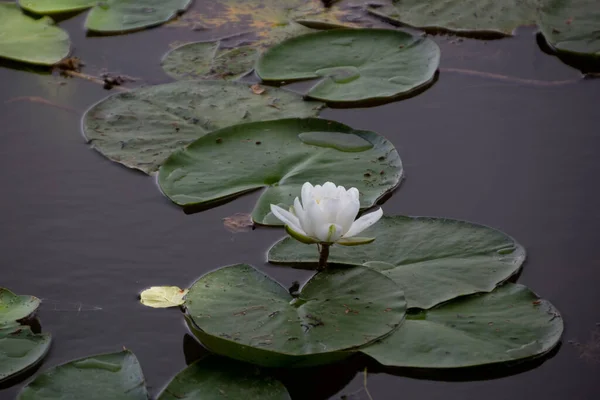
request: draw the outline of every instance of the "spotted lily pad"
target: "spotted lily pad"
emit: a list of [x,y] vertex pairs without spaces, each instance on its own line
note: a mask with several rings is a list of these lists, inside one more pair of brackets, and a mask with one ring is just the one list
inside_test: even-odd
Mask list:
[[551,46],[557,51],[566,53],[600,58],[600,6],[597,0],[547,0],[540,11],[538,24],[542,33]]
[[300,96],[281,89],[269,88],[262,94],[253,93],[249,84],[219,81],[181,81],[172,83],[135,89],[129,92],[116,94],[105,99],[91,108],[84,116],[83,125],[84,134],[93,147],[110,159],[126,166],[150,173],[156,170],[170,154],[209,132],[239,123],[284,118],[317,116],[323,103],[303,101]]
[[256,400],[287,400],[291,399],[285,387],[282,383],[267,375],[258,367],[215,356],[208,356],[195,362],[177,374],[159,396],[157,400],[222,400],[233,399]]
[[54,400],[58,398],[63,399],[110,400],[148,400],[149,398],[141,368],[137,359],[133,353],[127,350],[116,353],[97,355],[69,362],[50,369],[39,375],[20,392],[17,400]]
[[371,8],[370,12],[389,21],[400,25],[424,30],[429,33],[443,33],[447,32],[465,36],[484,37],[499,37],[512,35],[515,29],[520,26],[534,24],[536,19],[536,11],[541,0],[431,0],[427,1],[413,0],[385,0],[384,7]]
[[40,304],[40,300],[33,296],[17,295],[5,288],[0,288],[0,382],[21,373],[34,366],[46,355],[51,343],[51,336],[47,334],[36,334],[32,332],[29,326],[21,325],[18,321],[23,319],[33,314]]
[[[368,208],[399,185],[403,171],[398,152],[388,140],[374,132],[354,130],[348,126],[332,121],[311,118],[307,119],[288,119],[242,124],[219,130],[206,135],[169,157],[159,171],[158,181],[162,191],[174,202],[180,206],[205,208],[214,206],[253,190],[265,188],[252,213],[253,220],[259,224],[272,225],[281,225],[280,221],[270,213],[270,204],[292,205],[294,198],[300,195],[301,187],[307,181],[315,184],[333,181],[340,185],[357,187],[360,192],[361,208]],[[360,143],[360,148],[345,149],[341,136],[346,136],[349,143]],[[315,141],[316,132],[323,133],[321,142]],[[311,133],[312,139],[307,142],[306,133]]]
[[302,288],[298,297],[293,297],[284,287],[249,265],[239,264],[222,268],[207,274],[192,285],[185,301],[188,323],[201,342],[214,352],[236,359],[266,366],[301,366],[327,363],[346,357],[351,353],[346,351],[372,342],[392,332],[403,319],[406,304],[402,293],[394,282],[378,272],[362,267],[332,268],[317,274]]
[[174,18],[178,13],[182,12],[191,4],[191,0],[105,0],[101,1],[79,0],[19,0],[20,6],[31,12],[41,14],[51,14],[78,11],[93,7],[87,17],[85,25],[88,30],[103,33],[116,33],[137,30],[162,24]]
[[524,286],[511,283],[507,283],[492,292],[459,298],[426,311],[408,315],[401,327],[382,341],[364,348],[362,352],[372,357],[385,366],[421,368],[456,368],[515,361],[540,356],[548,352],[558,344],[564,327],[559,313],[549,302],[540,298]]
[[[429,308],[459,296],[480,292],[488,292],[517,272],[525,260],[525,251],[515,240],[501,232],[484,226],[462,221],[440,218],[393,216],[386,216],[360,235],[377,238],[372,244],[354,247],[332,246],[329,261],[348,264],[365,265],[381,272],[395,281],[404,291],[409,307]],[[270,262],[280,264],[314,264],[318,261],[315,246],[305,245],[286,237],[271,248],[268,255]]]
[[223,41],[187,43],[172,50],[163,57],[162,64],[163,68],[167,74],[176,79],[215,79],[236,80],[252,71],[260,53],[267,48],[288,38],[311,32],[312,30],[294,22],[287,22],[283,24],[277,25],[266,31],[264,36],[258,39],[250,40],[250,44],[246,45],[239,44],[247,42],[240,39],[228,47]]
[[17,295],[5,288],[0,288],[0,329],[4,326],[11,325],[17,321],[25,318],[34,313],[40,304],[40,300],[34,296],[22,295]]
[[440,52],[438,46],[430,39],[400,31],[376,29],[336,29],[332,30],[308,34],[289,39],[267,50],[257,62],[256,71],[262,80],[276,83],[321,78],[307,93],[307,97],[333,103],[354,103],[372,100],[387,100],[409,95],[425,87],[433,82],[439,64]]
[[40,65],[53,65],[67,56],[70,51],[70,41],[67,32],[56,26],[51,18],[42,18],[37,20],[22,13],[21,9],[13,3],[0,2],[0,58],[5,58],[17,61]]

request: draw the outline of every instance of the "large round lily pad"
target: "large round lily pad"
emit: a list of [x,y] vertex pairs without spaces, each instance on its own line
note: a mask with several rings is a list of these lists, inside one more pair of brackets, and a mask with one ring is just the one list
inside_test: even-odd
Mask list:
[[185,304],[188,320],[196,336],[212,351],[236,359],[266,366],[310,365],[330,362],[351,354],[343,352],[372,342],[392,332],[403,320],[406,304],[402,293],[397,284],[382,274],[364,267],[347,267],[326,270],[315,275],[302,289],[298,297],[294,298],[284,287],[249,265],[239,264],[222,268],[203,276],[190,288]]
[[17,295],[5,288],[0,288],[0,329],[4,326],[9,325],[30,315],[40,306],[40,300],[34,296],[22,295]]
[[383,100],[408,95],[425,86],[433,81],[439,64],[440,51],[437,45],[430,39],[400,31],[375,29],[337,29],[307,34],[286,40],[266,51],[257,62],[256,71],[263,81],[282,82],[321,78],[306,94],[311,98],[334,103],[353,103],[371,100]]
[[18,396],[18,400],[54,400],[58,399],[115,400],[148,400],[149,397],[140,365],[135,355],[128,350],[115,353],[91,356],[63,364],[46,371],[38,376],[24,388]]
[[383,340],[361,351],[387,366],[423,368],[455,368],[514,361],[544,355],[558,344],[563,330],[563,322],[557,310],[548,301],[540,299],[525,286],[507,283],[490,293],[473,295],[455,300],[415,315],[409,315],[399,329]]
[[548,42],[556,51],[572,54],[596,57],[600,57],[600,5],[597,0],[547,0],[541,8],[538,23],[541,31]]
[[[380,221],[360,235],[377,238],[372,244],[353,247],[335,246],[331,248],[329,261],[357,265],[364,264],[382,272],[403,288],[409,307],[428,308],[456,297],[483,291],[489,291],[518,271],[525,258],[525,251],[515,240],[500,231],[467,222],[441,218],[395,216],[384,216]],[[268,255],[270,262],[280,264],[314,263],[318,261],[315,246],[305,245],[286,237],[271,248]]]
[[287,400],[291,399],[285,387],[282,383],[267,375],[257,367],[247,364],[215,356],[209,356],[195,362],[177,374],[159,396],[157,400],[229,400],[233,399],[256,400]]
[[430,33],[450,32],[459,35],[489,37],[498,37],[512,35],[515,29],[520,26],[534,24],[539,0],[431,0],[427,1],[415,0],[387,0],[383,7],[372,8],[370,11],[374,14],[401,25],[425,30]]
[[190,5],[192,0],[105,0],[101,1],[79,0],[19,0],[20,5],[25,9],[31,12],[41,14],[53,14],[65,12],[73,12],[93,7],[88,14],[85,25],[88,30],[103,33],[117,33],[136,30],[162,24],[174,18],[178,13],[182,12]]
[[249,191],[265,188],[252,213],[253,220],[259,224],[282,225],[270,212],[270,203],[291,206],[295,197],[300,195],[301,186],[308,181],[314,184],[332,181],[339,185],[354,186],[360,191],[361,207],[368,208],[384,195],[399,185],[402,175],[402,167],[398,153],[388,140],[374,132],[354,130],[348,126],[332,121],[311,118],[307,119],[288,119],[251,123],[233,126],[205,135],[187,147],[174,153],[160,169],[158,179],[162,191],[175,203],[182,206],[197,206],[208,207],[238,196]]
[[52,65],[58,62],[68,55],[70,51],[70,41],[67,32],[56,26],[50,18],[43,18],[36,20],[22,13],[21,9],[14,3],[0,2],[0,57],[22,62],[41,65]]
[[135,168],[148,173],[155,171],[174,150],[179,149],[209,132],[239,123],[292,117],[302,117],[317,116],[323,103],[303,101],[300,96],[277,88],[269,88],[261,94],[254,94],[249,84],[218,81],[182,81],[166,84],[139,88],[126,93],[120,93],[109,97],[92,107],[84,116],[83,125],[84,134],[93,147],[110,159],[131,168]]
[[21,373],[34,366],[47,354],[51,344],[51,335],[47,334],[34,334],[28,326],[16,326],[4,327],[0,326],[0,382]]

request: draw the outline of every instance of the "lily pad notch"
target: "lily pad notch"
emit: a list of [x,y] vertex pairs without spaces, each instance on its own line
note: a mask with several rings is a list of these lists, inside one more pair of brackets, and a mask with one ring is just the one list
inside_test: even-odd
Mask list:
[[272,213],[269,205],[276,204],[289,209],[305,182],[323,182],[335,180],[338,184],[357,188],[361,195],[361,209],[370,208],[399,185],[403,176],[402,164],[398,153],[390,141],[374,132],[356,130],[334,121],[312,118],[292,118],[240,124],[209,133],[169,157],[159,170],[158,182],[162,192],[175,203],[189,210],[213,207],[251,191],[264,189],[252,213],[253,222],[265,225],[283,225]]
[[310,79],[321,79],[305,93],[308,98],[324,101],[331,105],[358,105],[362,103],[390,101],[415,94],[430,86],[435,81],[440,58],[440,50],[436,43],[428,38],[397,30],[373,29],[334,29],[326,31],[306,34],[286,40],[270,48],[259,58],[255,69],[257,74],[263,81],[278,84]]

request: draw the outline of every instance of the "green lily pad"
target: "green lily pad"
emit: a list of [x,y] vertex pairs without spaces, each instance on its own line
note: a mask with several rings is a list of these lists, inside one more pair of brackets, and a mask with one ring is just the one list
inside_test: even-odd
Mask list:
[[215,79],[236,80],[252,71],[261,52],[268,47],[289,38],[314,31],[294,22],[288,22],[284,24],[274,26],[266,32],[264,36],[246,45],[238,44],[246,42],[240,41],[231,47],[224,46],[222,41],[188,43],[178,47],[167,53],[162,61],[162,66],[166,73],[176,79]]
[[362,267],[333,268],[317,274],[303,287],[299,296],[295,298],[279,284],[249,265],[239,264],[222,268],[205,275],[192,285],[185,301],[188,323],[201,342],[214,352],[232,358],[266,366],[303,366],[330,362],[347,356],[352,353],[346,351],[370,343],[392,332],[403,320],[406,303],[402,293],[394,282],[376,271]]
[[31,12],[41,14],[54,14],[64,12],[73,12],[93,7],[87,17],[85,25],[88,30],[101,33],[117,33],[137,30],[162,24],[172,19],[179,13],[185,11],[190,4],[192,0],[105,0],[101,1],[79,0],[19,0],[20,6]]
[[0,326],[0,382],[21,373],[34,366],[47,354],[51,344],[51,334],[34,334],[28,326],[14,326],[4,327]]
[[259,59],[256,66],[256,72],[262,80],[277,83],[309,79],[324,78],[308,90],[307,97],[333,103],[353,103],[371,100],[388,100],[401,96],[409,95],[433,82],[439,63],[440,51],[437,45],[431,39],[399,31],[375,29],[336,29],[332,30],[308,34],[287,40],[267,50]]
[[162,61],[162,66],[166,73],[175,79],[216,79],[235,80],[245,75],[251,71],[258,56],[258,50],[251,46],[242,46],[234,48],[221,48],[221,41],[214,42],[198,42],[185,44],[172,50],[166,54]]
[[[395,216],[384,216],[380,221],[362,233],[366,237],[376,237],[375,241],[369,245],[353,247],[333,246],[330,251],[330,262],[360,265],[364,264],[379,271],[394,280],[404,291],[409,307],[429,308],[453,298],[479,292],[488,292],[517,272],[525,260],[525,251],[515,240],[501,232],[487,227],[462,221],[440,218]],[[319,259],[314,246],[304,245],[290,238],[285,238],[270,248],[268,256],[269,262],[280,264],[316,263]]]
[[564,327],[562,319],[557,311],[548,301],[540,299],[525,286],[508,283],[490,293],[473,295],[455,300],[415,315],[408,315],[401,327],[385,339],[361,350],[385,366],[420,368],[457,368],[513,361],[540,356],[548,352],[558,344]]
[[67,32],[56,26],[51,18],[43,18],[36,20],[24,14],[16,4],[0,2],[0,58],[5,58],[17,61],[40,65],[53,65],[67,56],[70,51],[70,40]]
[[209,356],[195,362],[177,374],[159,396],[157,400],[224,400],[228,399],[263,400],[290,400],[291,398],[283,384],[267,375],[258,368],[254,366],[214,356]]
[[[354,130],[348,126],[332,121],[311,118],[307,119],[288,119],[251,123],[233,126],[206,135],[169,157],[159,171],[158,180],[161,189],[172,201],[181,206],[210,207],[259,188],[265,188],[252,213],[253,221],[267,225],[281,225],[280,221],[270,213],[270,204],[292,205],[294,198],[300,195],[301,186],[308,181],[318,185],[330,180],[339,185],[354,186],[360,191],[361,208],[371,207],[383,196],[399,185],[403,171],[398,153],[388,140],[374,132]],[[306,132],[331,132],[347,136],[351,141],[355,135],[370,143],[372,147],[359,152],[340,150],[333,145],[341,140],[337,138],[331,143],[307,144],[299,136]]]
[[517,27],[525,25],[534,25],[536,17],[536,12],[540,0],[431,0],[426,2],[418,0],[388,0],[383,7],[371,8],[369,12],[399,25],[423,30],[429,33],[450,33],[467,36],[496,37],[511,36]]
[[50,369],[39,375],[20,392],[17,400],[42,400],[69,399],[104,400],[108,399],[115,400],[148,400],[149,396],[146,387],[142,371],[138,361],[134,354],[127,349],[122,352],[92,356],[69,362]]
[[596,57],[600,57],[600,7],[597,0],[549,0],[541,7],[538,24],[542,33],[548,42],[557,52]]
[[300,96],[281,89],[271,88],[259,95],[253,93],[249,84],[218,81],[181,81],[172,83],[141,88],[108,97],[88,110],[83,119],[83,130],[85,136],[94,148],[110,159],[126,166],[150,173],[156,170],[170,154],[211,131],[240,123],[281,118],[317,116],[323,103],[303,101]]
[[46,15],[73,12],[84,10],[92,7],[97,4],[100,0],[18,0],[20,7],[28,11],[33,13]]
[[5,288],[0,288],[0,330],[3,326],[12,325],[17,321],[25,318],[34,313],[40,304],[40,300],[34,296],[22,295],[17,295]]

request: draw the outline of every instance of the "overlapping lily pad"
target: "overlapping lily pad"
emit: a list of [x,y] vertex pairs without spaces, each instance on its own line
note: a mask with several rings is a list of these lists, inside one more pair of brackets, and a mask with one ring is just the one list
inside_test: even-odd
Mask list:
[[454,368],[474,366],[513,361],[544,355],[558,344],[563,330],[563,322],[557,310],[547,301],[541,299],[523,285],[507,283],[490,293],[473,295],[457,299],[421,313],[408,315],[401,327],[382,341],[361,350],[385,366],[423,368]]
[[136,1],[126,0],[109,0],[101,1],[79,0],[19,0],[20,6],[31,12],[41,14],[52,14],[78,11],[93,7],[87,17],[85,25],[88,30],[103,33],[116,33],[136,30],[161,24],[170,20],[189,6],[192,0],[140,0]]
[[67,56],[70,51],[70,41],[67,32],[56,26],[50,18],[42,18],[37,20],[22,13],[21,9],[13,3],[0,2],[0,58],[5,58],[17,61],[40,65],[53,65]]
[[460,35],[480,37],[499,37],[512,35],[515,29],[520,26],[534,24],[536,19],[536,12],[540,0],[432,0],[428,1],[412,0],[385,0],[386,2],[383,7],[374,7],[370,10],[373,14],[383,17],[388,21],[395,22],[400,25],[424,30],[430,33],[440,33],[448,32]]
[[[409,307],[429,308],[456,297],[474,293],[490,291],[519,270],[525,258],[525,251],[515,240],[501,232],[487,227],[462,221],[440,218],[393,216],[384,216],[379,222],[360,235],[377,238],[372,244],[354,247],[332,246],[329,262],[359,265],[363,264],[381,272],[392,279],[403,288]],[[270,262],[280,264],[316,263],[318,255],[314,246],[305,245],[286,237],[271,248],[268,257]]]
[[11,325],[17,321],[25,318],[34,313],[40,304],[40,300],[34,296],[22,295],[17,295],[5,288],[0,288],[0,329],[4,326]]
[[307,97],[333,103],[353,103],[378,100],[387,100],[409,95],[433,82],[439,63],[440,51],[437,45],[430,39],[400,31],[376,29],[334,29],[334,30],[312,33],[289,39],[267,50],[257,62],[256,71],[260,78],[266,81],[279,83],[301,80],[323,78],[307,92]]
[[165,55],[162,61],[162,66],[166,73],[176,79],[215,79],[236,80],[252,71],[260,53],[270,46],[289,38],[314,31],[313,30],[291,21],[284,24],[273,26],[264,37],[257,39],[246,45],[240,45],[238,41],[229,47],[225,46],[222,41],[188,43],[174,49]]
[[317,116],[323,103],[303,101],[301,97],[290,92],[275,88],[269,88],[262,94],[254,94],[248,84],[219,81],[181,81],[172,83],[141,88],[109,97],[92,107],[85,115],[83,121],[84,134],[93,147],[110,159],[131,168],[135,168],[148,173],[155,171],[170,154],[209,132],[239,123],[283,118]]
[[600,58],[600,7],[597,0],[547,0],[540,11],[538,24],[542,33],[548,42],[556,51],[566,53]]
[[30,327],[26,326],[18,325],[19,326],[5,327],[0,326],[0,382],[25,371],[35,366],[47,353],[51,344],[51,336],[48,334],[36,334],[31,331]]
[[24,388],[18,396],[18,400],[54,400],[58,398],[63,399],[110,400],[148,400],[149,396],[146,387],[142,371],[138,361],[134,354],[128,350],[119,352],[92,356],[69,362],[46,371],[38,376]]
[[267,375],[257,367],[214,356],[209,356],[195,362],[176,375],[159,396],[157,400],[218,400],[233,399],[256,400],[291,400],[290,396],[282,383]]
[[[403,171],[398,153],[389,141],[376,133],[368,131],[358,131],[337,122],[320,119],[288,119],[251,123],[234,126],[210,133],[169,157],[159,171],[158,181],[162,190],[172,201],[181,206],[210,207],[259,188],[265,188],[252,213],[253,221],[267,225],[282,225],[270,212],[270,204],[291,205],[295,197],[300,195],[301,186],[307,181],[318,183],[335,180],[336,184],[359,188],[362,209],[371,207],[383,196],[399,185]],[[358,152],[344,147],[347,141],[356,138],[361,140],[360,146],[366,141],[371,147],[361,147]],[[315,143],[314,135],[326,138],[326,142]],[[301,135],[311,133],[306,139]]]
[[302,289],[298,297],[292,297],[288,290],[249,265],[239,264],[219,269],[206,275],[193,284],[186,298],[185,306],[190,327],[203,344],[216,353],[260,365],[271,366],[311,365],[330,362],[349,356],[348,350],[370,343],[392,332],[403,319],[406,305],[402,292],[392,280],[375,271],[361,266],[332,269],[316,274]]
[[29,326],[21,325],[19,321],[33,314],[41,302],[34,296],[17,295],[5,288],[0,288],[0,381],[8,379],[34,366],[46,355],[51,343],[51,336],[47,334],[36,334],[32,332]]

